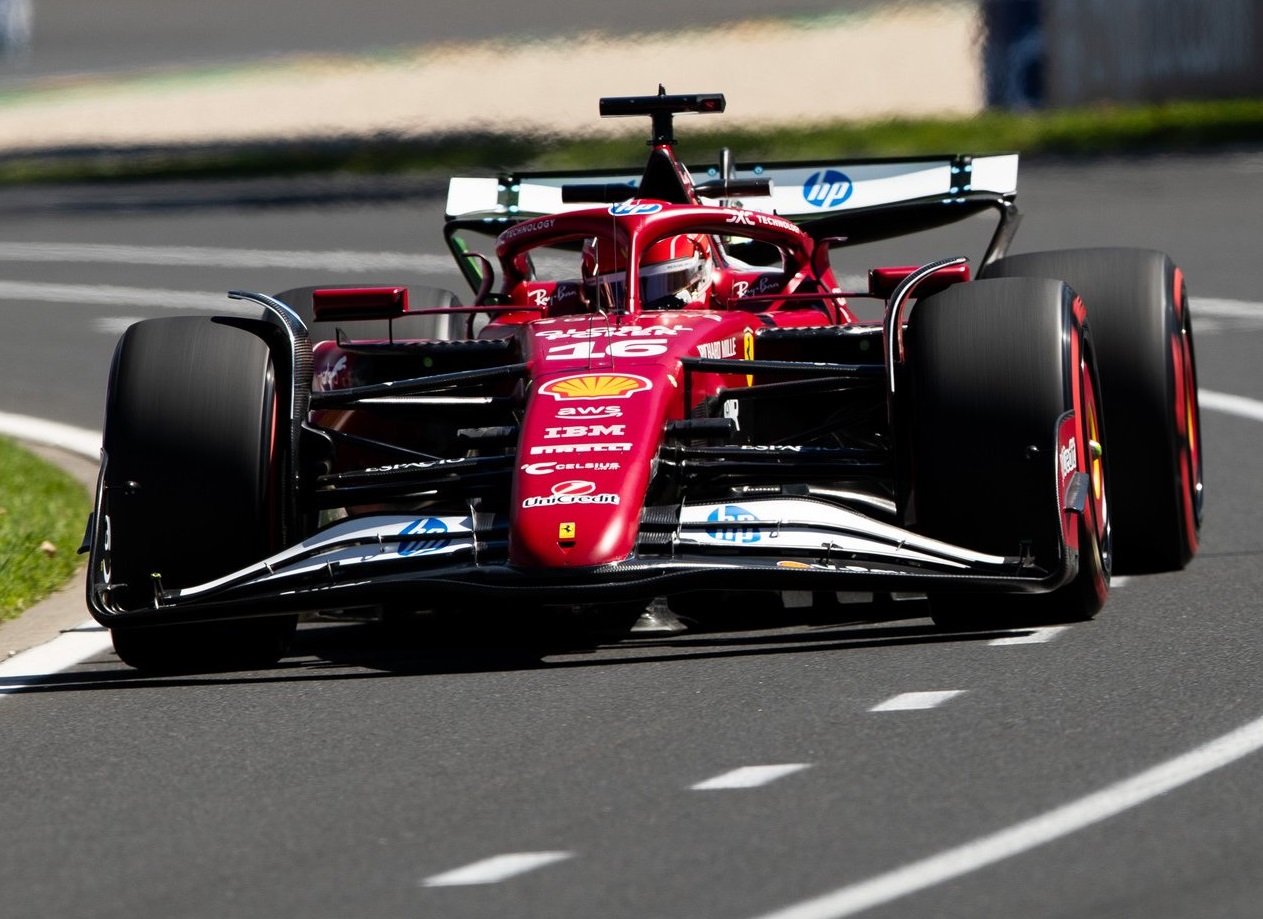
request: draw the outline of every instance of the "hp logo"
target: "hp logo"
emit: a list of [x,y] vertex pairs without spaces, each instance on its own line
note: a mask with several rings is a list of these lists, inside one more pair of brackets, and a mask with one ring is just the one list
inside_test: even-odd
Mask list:
[[844,173],[831,169],[813,173],[803,185],[803,194],[806,201],[813,206],[821,208],[836,208],[847,200],[852,195],[853,183]]
[[708,515],[707,521],[713,525],[705,530],[710,538],[722,541],[747,544],[760,541],[761,536],[758,518],[751,512],[739,506],[727,505],[721,509],[717,508]]
[[449,527],[440,519],[431,517],[412,521],[400,531],[399,535],[417,535],[417,540],[404,541],[399,544],[398,553],[401,557],[442,550],[451,544],[451,539],[447,537]]

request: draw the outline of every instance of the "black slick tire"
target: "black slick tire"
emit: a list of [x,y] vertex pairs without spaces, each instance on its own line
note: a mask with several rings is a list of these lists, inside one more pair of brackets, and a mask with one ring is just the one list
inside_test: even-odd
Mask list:
[[[1078,547],[1076,574],[1053,591],[1005,593],[971,589],[965,577],[959,590],[947,588],[929,594],[930,615],[939,627],[957,629],[1009,628],[1091,620],[1107,598],[1110,573],[1110,536],[1104,462],[1090,446],[1103,438],[1091,344],[1074,292],[1059,281],[1017,278],[967,282],[920,301],[913,309],[907,331],[907,385],[898,405],[904,406],[912,478],[911,507],[915,528],[935,538],[982,552],[1008,557],[1028,556],[1036,566],[1049,571],[1060,569],[1065,553],[1063,526],[1074,526]],[[1061,520],[1056,450],[1058,428],[1074,419],[1077,470],[1089,473],[1093,483],[1083,513]]]
[[982,273],[987,277],[1039,277],[1063,279],[1083,298],[1097,351],[1103,401],[1109,420],[1112,518],[1117,549],[1115,571],[1126,575],[1182,569],[1197,553],[1203,506],[1203,472],[1196,367],[1187,291],[1183,274],[1166,254],[1149,249],[1103,248],[1037,252],[1010,256],[993,263]]
[[[209,317],[175,317],[140,321],[127,329],[118,343],[109,380],[103,438],[105,457],[105,505],[109,521],[108,561],[112,602],[127,609],[152,604],[156,575],[165,589],[205,582],[265,557],[279,541],[279,424],[275,374],[266,342],[251,332]],[[115,650],[123,661],[141,670],[157,672],[234,669],[269,665],[281,657],[293,635],[297,617],[284,615],[176,625],[122,626],[111,629]]]

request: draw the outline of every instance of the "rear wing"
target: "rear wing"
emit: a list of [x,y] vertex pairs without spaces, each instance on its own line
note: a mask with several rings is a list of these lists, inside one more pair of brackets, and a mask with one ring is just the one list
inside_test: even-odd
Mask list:
[[[835,213],[906,202],[978,194],[1012,197],[1016,194],[1018,153],[981,156],[954,155],[923,158],[896,158],[806,163],[802,162],[733,164],[728,179],[771,181],[770,195],[741,195],[741,207],[780,215],[796,221],[813,221]],[[636,197],[642,173],[629,170],[591,170],[567,172],[512,173],[494,177],[455,177],[450,180],[446,208],[447,219],[496,214],[524,218],[565,212]],[[716,166],[688,167],[694,186],[703,186],[721,177]],[[565,200],[564,188],[605,189],[606,196],[593,195],[585,200]]]
[[[798,162],[730,163],[726,149],[721,155],[721,166],[687,166],[694,190],[703,198],[719,198],[716,203],[776,214],[796,222],[816,240],[830,238],[832,246],[853,245],[934,229],[991,209],[999,213],[999,224],[981,263],[985,264],[1002,255],[1015,230],[1018,154],[961,155]],[[458,232],[465,229],[494,235],[521,220],[637,198],[643,173],[629,170],[509,173],[494,177],[455,177],[450,180],[446,205],[447,240],[463,271],[476,285],[476,268],[464,254],[466,247]],[[730,185],[732,197],[719,197]]]

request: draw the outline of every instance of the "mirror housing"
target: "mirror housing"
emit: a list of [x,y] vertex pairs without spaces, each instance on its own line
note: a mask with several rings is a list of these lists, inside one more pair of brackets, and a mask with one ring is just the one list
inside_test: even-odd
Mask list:
[[346,321],[364,319],[394,319],[408,312],[408,291],[406,287],[359,287],[355,288],[319,288],[312,292],[313,311],[316,321]]

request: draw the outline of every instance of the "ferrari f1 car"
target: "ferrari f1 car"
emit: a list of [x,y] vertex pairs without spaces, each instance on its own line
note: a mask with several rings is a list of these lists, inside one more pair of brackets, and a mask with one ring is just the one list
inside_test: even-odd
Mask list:
[[[1197,551],[1203,494],[1199,414],[1189,306],[1183,274],[1165,253],[1121,247],[1007,254],[1016,223],[1017,154],[741,164],[723,150],[717,164],[689,169],[676,155],[674,116],[724,110],[722,94],[671,95],[601,99],[602,116],[648,116],[653,131],[644,169],[452,178],[444,236],[471,291],[466,306],[451,291],[403,286],[302,288],[273,295],[232,291],[254,314],[150,319],[129,327],[118,343],[109,380],[99,485],[84,547],[90,555],[87,602],[125,662],[149,670],[268,664],[281,656],[301,614],[429,611],[530,622],[550,612],[631,622],[648,611],[718,621],[739,592],[870,592],[876,597],[917,595],[938,627],[967,630],[1090,620],[1106,601],[1112,573],[1181,569]],[[834,265],[854,247],[992,213],[997,221],[979,261],[953,255],[923,264],[874,266],[849,286]]]

